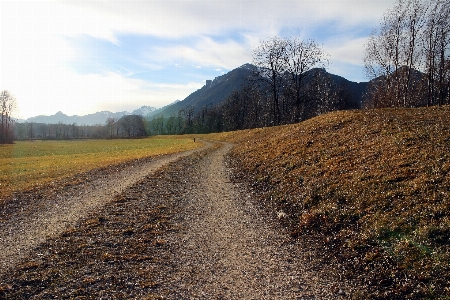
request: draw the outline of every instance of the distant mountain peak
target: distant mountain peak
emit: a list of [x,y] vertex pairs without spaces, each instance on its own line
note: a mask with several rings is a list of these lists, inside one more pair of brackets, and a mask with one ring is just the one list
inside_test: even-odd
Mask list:
[[153,112],[157,110],[156,108],[149,106],[143,106],[138,109],[130,113],[126,111],[118,112],[102,111],[82,116],[75,115],[69,116],[60,111],[59,111],[53,115],[47,116],[42,115],[34,117],[29,118],[26,120],[22,120],[22,122],[44,123],[51,124],[55,124],[60,123],[67,124],[90,125],[105,124],[108,118],[114,118],[119,119],[123,116],[132,114],[136,115],[140,115],[146,117]]

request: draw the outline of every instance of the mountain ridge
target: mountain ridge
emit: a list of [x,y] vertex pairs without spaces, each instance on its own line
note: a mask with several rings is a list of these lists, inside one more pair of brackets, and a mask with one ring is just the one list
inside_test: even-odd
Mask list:
[[105,124],[108,118],[112,118],[119,119],[126,115],[140,115],[146,117],[158,109],[150,106],[143,106],[131,112],[124,111],[118,112],[102,111],[89,114],[81,116],[75,115],[70,116],[63,113],[64,112],[59,111],[53,115],[41,115],[29,118],[25,120],[19,120],[19,123],[31,122],[36,123],[41,123],[54,124],[58,123],[69,124],[88,125],[92,125]]
[[[159,110],[151,115],[168,117],[177,113],[181,109],[187,109],[191,107],[194,113],[207,106],[214,106],[228,99],[232,92],[240,90],[249,79],[254,77],[258,67],[251,64],[247,63],[223,75],[217,77],[213,80],[206,80],[205,84],[203,87],[192,93],[183,100]],[[345,109],[358,109],[364,106],[364,98],[369,82],[353,82],[341,76],[329,73],[324,69],[319,69],[315,68],[306,72],[312,74],[319,72],[324,72],[331,80],[335,84],[336,88],[344,88],[347,95],[347,101],[345,104]]]

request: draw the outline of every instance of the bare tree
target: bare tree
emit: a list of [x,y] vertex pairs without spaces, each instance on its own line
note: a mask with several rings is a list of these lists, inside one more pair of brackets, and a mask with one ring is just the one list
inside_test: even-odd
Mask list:
[[448,82],[449,72],[446,66],[449,59],[450,45],[450,4],[448,1],[438,0],[433,5],[428,16],[426,26],[423,35],[423,46],[426,63],[427,87],[427,105],[443,104],[448,103]]
[[449,28],[450,10],[448,1],[438,0],[397,0],[393,9],[387,12],[382,20],[380,28],[373,32],[366,45],[365,58],[365,67],[368,77],[372,82],[370,89],[370,97],[374,106],[401,106],[406,107],[439,104],[443,104],[446,98],[447,74],[445,70],[445,63],[449,58]]
[[167,121],[165,126],[166,128],[167,134],[171,135],[176,133],[176,124],[177,126],[176,114],[174,113],[170,115]]
[[254,64],[258,67],[258,76],[264,80],[269,87],[273,101],[272,102],[273,119],[275,124],[297,122],[303,118],[305,103],[307,99],[305,79],[308,72],[315,68],[324,68],[328,63],[328,54],[313,40],[302,40],[298,38],[285,38],[275,37],[265,41],[262,41],[259,47],[254,50],[253,57]]
[[28,127],[29,139],[33,140],[32,139],[34,138],[35,134],[34,126],[34,122],[30,122],[29,124],[28,122]]
[[328,54],[313,40],[304,41],[296,38],[286,40],[286,55],[284,56],[285,64],[285,74],[289,77],[290,87],[293,91],[295,96],[295,105],[294,122],[300,121],[304,110],[305,101],[307,97],[304,93],[304,81],[306,73],[314,68],[325,68],[328,63]]
[[125,137],[129,138],[134,137],[142,137],[147,135],[147,131],[146,133],[144,118],[142,116],[136,115],[126,115],[122,117],[117,121],[119,125],[123,131]]
[[269,87],[273,101],[272,103],[273,115],[273,120],[276,126],[280,123],[280,110],[279,103],[283,82],[283,74],[286,69],[286,56],[287,42],[285,39],[278,37],[274,37],[267,40],[263,40],[257,48],[253,52],[253,62],[258,68],[258,77],[264,80]]
[[164,133],[164,116],[162,115],[158,115],[160,116],[154,116],[150,123],[151,130],[152,134],[157,135],[165,134]]
[[372,33],[366,45],[365,57],[364,59],[366,72],[369,79],[378,79],[371,88],[371,97],[374,102],[376,101],[378,106],[400,106],[401,91],[400,72],[398,72],[401,66],[406,64],[406,59],[403,55],[402,46],[404,43],[404,22],[406,14],[402,0],[397,5],[383,17],[380,28]]
[[190,105],[184,109],[184,117],[185,123],[184,127],[185,129],[185,133],[193,133],[194,127],[194,107]]
[[0,143],[11,143],[14,139],[12,127],[13,121],[12,114],[16,107],[16,99],[9,91],[5,90],[0,93],[0,112],[1,116],[0,125],[1,126],[0,131]]
[[113,138],[114,133],[115,129],[115,127],[118,127],[117,123],[117,119],[116,118],[108,117],[106,121],[107,130],[110,138]]

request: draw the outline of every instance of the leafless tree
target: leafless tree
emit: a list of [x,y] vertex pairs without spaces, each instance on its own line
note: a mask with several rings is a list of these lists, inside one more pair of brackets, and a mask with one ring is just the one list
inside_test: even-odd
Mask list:
[[297,122],[303,119],[305,104],[307,100],[305,78],[307,73],[315,68],[324,68],[328,63],[328,54],[313,40],[302,40],[298,38],[285,38],[275,37],[261,42],[260,46],[254,50],[253,57],[253,62],[258,68],[258,74],[267,84],[270,88],[273,106],[272,108],[275,124]]
[[114,134],[115,128],[118,127],[117,120],[116,118],[108,117],[106,121],[107,130],[110,138],[113,138]]
[[309,101],[305,103],[304,117],[309,118],[322,114],[336,110],[345,109],[346,96],[344,86],[340,86],[331,80],[330,75],[323,70],[319,70],[311,74],[306,87],[304,89]]
[[164,134],[164,116],[162,115],[158,115],[160,116],[154,116],[150,122],[151,132],[154,135],[159,135]]
[[313,40],[301,40],[297,38],[294,38],[286,40],[286,52],[284,57],[285,63],[285,75],[289,77],[289,86],[295,96],[295,101],[294,105],[295,109],[293,122],[297,122],[301,120],[307,95],[305,95],[305,86],[304,81],[306,73],[314,68],[325,68],[328,63],[328,54]]
[[12,127],[13,121],[12,114],[16,107],[16,99],[9,91],[5,90],[0,93],[0,112],[1,116],[0,125],[1,126],[0,131],[0,143],[10,143],[14,140]]
[[177,125],[176,114],[174,113],[170,115],[165,125],[167,134],[171,135],[177,133]]
[[32,140],[35,136],[35,132],[34,128],[35,130],[34,122],[30,122],[29,124],[28,122],[28,126],[29,138],[30,139]]
[[122,130],[123,130],[124,136],[128,138],[135,137],[142,137],[147,135],[147,134],[143,117],[138,115],[126,115],[122,117],[118,120],[118,122]]
[[273,120],[277,126],[280,122],[280,108],[279,106],[280,96],[283,84],[283,74],[286,70],[286,56],[287,42],[285,39],[278,37],[274,37],[269,39],[261,41],[260,45],[253,51],[253,62],[258,68],[258,77],[264,80],[266,84],[268,84],[271,95],[273,100],[272,104],[273,116]]
[[184,110],[184,118],[185,122],[184,127],[184,132],[187,133],[193,133],[194,131],[194,111],[195,111],[193,106],[189,105]]
[[427,105],[441,104],[449,103],[448,99],[449,71],[447,65],[449,60],[450,44],[450,2],[441,0],[434,1],[430,11],[422,38],[423,44],[424,54],[426,62],[427,88]]
[[445,63],[449,58],[449,26],[450,10],[448,1],[438,0],[397,0],[394,8],[386,13],[379,28],[372,33],[366,45],[365,58],[365,67],[368,77],[372,80],[370,88],[370,97],[374,106],[401,106],[406,107],[439,104],[443,104],[447,96],[444,88],[448,85],[447,80],[448,76],[445,70]]

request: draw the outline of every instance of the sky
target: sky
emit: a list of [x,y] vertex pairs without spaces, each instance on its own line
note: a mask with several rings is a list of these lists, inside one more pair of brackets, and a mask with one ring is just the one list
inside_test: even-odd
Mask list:
[[0,0],[0,90],[8,90],[15,96],[17,104],[15,116],[22,119],[39,115],[52,115],[59,111],[69,115],[83,115],[100,111],[132,111],[144,105],[158,108],[183,99],[204,85],[206,79],[213,79],[246,63],[252,63],[252,53],[261,41],[276,36],[312,39],[321,45],[330,57],[329,72],[357,82],[367,81],[363,67],[364,45],[371,32],[376,28],[385,12],[394,5],[394,0],[116,0],[103,1],[87,0],[42,1]]

